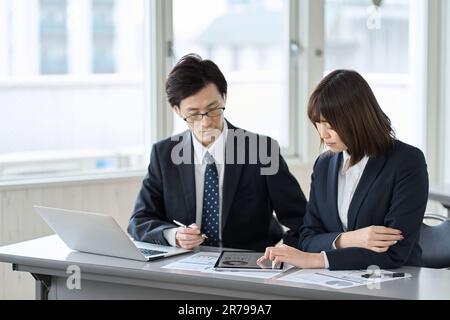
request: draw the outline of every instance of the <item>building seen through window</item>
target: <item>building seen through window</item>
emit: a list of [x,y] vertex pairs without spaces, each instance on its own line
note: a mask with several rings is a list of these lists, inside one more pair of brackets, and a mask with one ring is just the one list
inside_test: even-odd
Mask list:
[[68,69],[67,59],[68,55],[67,54],[67,0],[40,0],[39,4],[40,28],[40,36],[39,40],[40,44],[40,74],[66,74]]
[[92,11],[93,15],[92,24],[92,29],[93,63],[92,68],[94,73],[113,73],[115,70],[115,62],[114,51],[115,35],[114,12],[115,0],[93,0],[92,5]]
[[10,179],[19,177],[93,173],[100,171],[113,171],[145,168],[146,163],[144,121],[144,76],[143,72],[144,48],[144,0],[0,0],[0,26],[2,34],[0,41],[0,103],[3,115],[0,119],[0,179]]
[[[199,53],[202,57],[213,60],[223,72],[228,82],[229,86],[225,116],[233,124],[277,139],[282,147],[287,147],[293,141],[289,141],[288,106],[288,76],[287,63],[289,55],[287,50],[288,36],[288,2],[283,0],[194,0],[187,2],[183,0],[173,0],[174,20],[174,49],[176,61],[189,52]],[[184,122],[175,116],[175,131],[182,131],[185,127]],[[192,14],[184,14],[188,9]],[[208,11],[208,15],[201,14]]]
[[390,118],[398,138],[420,148],[425,152],[425,129],[423,118],[425,108],[420,99],[420,88],[415,84],[420,83],[421,77],[417,70],[423,62],[410,60],[414,56],[424,51],[418,40],[420,36],[420,27],[417,23],[420,19],[418,11],[412,11],[424,0],[383,0],[380,7],[376,8],[372,5],[372,1],[346,0],[325,0],[325,74],[336,69],[353,69],[362,74],[371,86],[383,110]]

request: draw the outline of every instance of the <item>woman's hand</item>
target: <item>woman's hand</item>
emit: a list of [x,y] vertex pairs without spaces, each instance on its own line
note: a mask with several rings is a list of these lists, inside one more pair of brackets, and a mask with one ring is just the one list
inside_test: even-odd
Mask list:
[[176,235],[175,234],[176,242],[177,246],[178,246],[184,249],[192,249],[198,246],[202,243],[203,243],[205,239],[201,236],[200,230],[197,224],[192,224],[188,227],[181,227],[177,228]]
[[385,252],[399,241],[404,239],[401,230],[381,226],[371,226],[353,231],[345,232],[339,236],[335,243],[336,248],[343,248],[354,247],[365,248],[380,253]]
[[283,244],[279,246],[275,247],[267,247],[264,255],[257,260],[257,263],[261,263],[266,260],[270,260],[278,264],[282,262],[288,263],[299,268],[324,268],[325,266],[324,256],[320,253],[310,253],[304,252],[292,247]]

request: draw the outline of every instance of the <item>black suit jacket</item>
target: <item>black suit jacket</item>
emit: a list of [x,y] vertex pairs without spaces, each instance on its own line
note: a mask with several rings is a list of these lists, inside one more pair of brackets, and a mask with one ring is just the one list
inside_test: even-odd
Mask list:
[[331,155],[323,155],[316,161],[312,177],[310,197],[300,235],[299,248],[304,251],[313,252],[326,251],[331,270],[341,270],[364,269],[371,265],[375,265],[381,268],[394,268],[406,265],[412,265],[421,266],[421,249],[418,243],[420,228],[426,207],[428,195],[428,175],[424,155],[420,150],[397,140],[391,150],[381,156],[369,159],[353,197],[348,212],[348,232],[373,225],[392,227],[401,230],[405,239],[400,241],[384,253],[377,253],[367,249],[359,248],[348,248],[332,250],[332,244],[336,237],[343,232],[338,213],[337,204],[338,173],[341,167],[342,153]]
[[[259,142],[263,136],[244,131],[249,138],[241,148],[246,149],[246,162],[225,163],[222,202],[222,243],[224,247],[261,250],[278,242],[283,235],[281,227],[272,215],[275,210],[278,221],[292,231],[284,235],[285,243],[295,246],[298,242],[298,229],[302,223],[305,210],[306,200],[298,183],[289,171],[284,159],[278,155],[279,169],[275,175],[261,175],[261,169],[270,166],[264,161],[251,162],[248,157],[250,148],[249,141]],[[163,230],[176,227],[172,222],[174,219],[188,225],[196,221],[196,194],[193,159],[194,155],[191,132],[188,130],[181,134],[158,142],[153,147],[148,172],[142,184],[128,228],[128,232],[136,240],[161,244],[168,244],[163,235]],[[239,143],[230,146],[230,132],[238,129],[228,123],[228,136],[225,149],[226,159],[231,147],[236,160]],[[171,159],[172,152],[178,153],[182,146],[181,155],[191,162],[176,164]],[[279,151],[276,141],[268,138],[268,151],[273,143]]]

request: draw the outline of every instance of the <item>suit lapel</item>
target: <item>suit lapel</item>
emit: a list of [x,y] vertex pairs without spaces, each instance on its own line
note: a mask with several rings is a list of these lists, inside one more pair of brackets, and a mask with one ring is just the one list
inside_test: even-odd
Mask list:
[[[232,134],[236,128],[227,121],[228,127],[228,134],[226,142],[225,151],[225,161],[223,189],[222,206],[222,221],[221,226],[222,232],[227,221],[237,188],[241,173],[242,172],[243,164],[237,164],[236,161],[237,147]],[[231,149],[229,148],[233,148],[234,152],[234,156],[232,161],[228,161],[227,154]]]
[[184,196],[186,204],[187,213],[189,222],[196,222],[196,189],[195,184],[194,161],[194,153],[192,141],[192,137],[190,131],[186,131],[188,132],[184,133],[182,139],[183,148],[181,152],[187,151],[190,152],[191,163],[182,163],[178,165],[179,174]]
[[386,156],[385,155],[375,158],[370,158],[367,163],[357,187],[354,194],[349,207],[348,216],[348,230],[354,230],[356,224],[356,220],[362,203],[370,189],[371,186],[386,162]]
[[327,199],[327,203],[330,205],[329,212],[332,216],[338,230],[343,231],[342,224],[340,220],[339,215],[337,204],[338,180],[338,175],[342,160],[342,152],[333,156],[330,162],[328,169]]

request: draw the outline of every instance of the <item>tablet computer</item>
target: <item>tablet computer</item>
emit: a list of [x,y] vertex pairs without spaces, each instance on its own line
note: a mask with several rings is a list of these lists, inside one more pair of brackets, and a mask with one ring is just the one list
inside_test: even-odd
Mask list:
[[214,267],[215,270],[230,271],[279,271],[283,270],[283,263],[280,263],[272,268],[272,261],[267,260],[259,264],[256,262],[260,257],[264,255],[264,252],[250,251],[239,251],[223,250],[218,258]]

